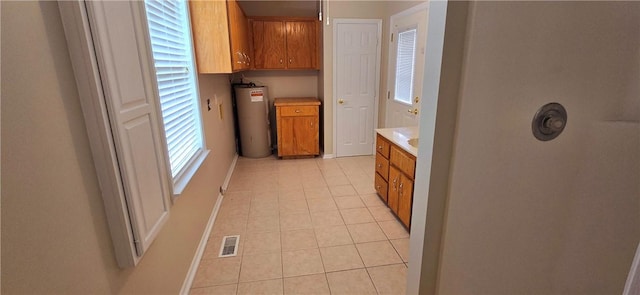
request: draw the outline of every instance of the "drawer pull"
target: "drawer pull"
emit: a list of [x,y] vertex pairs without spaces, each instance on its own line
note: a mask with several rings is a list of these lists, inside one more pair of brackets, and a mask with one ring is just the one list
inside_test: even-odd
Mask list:
[[296,108],[295,113],[300,113],[301,112],[298,108],[297,110]]
[[379,185],[375,187],[377,188],[376,189],[378,190],[382,187]]
[[378,164],[377,167],[380,168],[383,166],[380,164]]
[[383,147],[380,145],[378,147],[379,150],[382,150]]

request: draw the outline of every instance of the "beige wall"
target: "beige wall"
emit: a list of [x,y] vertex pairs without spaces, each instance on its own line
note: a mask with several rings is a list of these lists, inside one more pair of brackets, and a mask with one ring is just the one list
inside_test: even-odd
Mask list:
[[235,82],[239,82],[240,77],[243,77],[245,83],[252,82],[261,86],[268,86],[269,90],[269,96],[271,100],[280,97],[318,97],[318,71],[249,71],[232,75]]
[[[640,45],[640,2],[473,2],[470,9],[449,196],[438,292],[445,294],[587,294],[620,294],[637,244],[639,232],[637,180],[630,180],[621,176],[640,166],[637,148],[631,148],[629,133],[606,134],[612,132],[628,132],[615,126],[591,128],[605,120],[617,120],[634,115],[623,111],[626,105],[638,105],[638,49]],[[538,141],[531,135],[531,120],[538,107],[553,101],[561,102],[568,111],[569,121],[563,134],[549,143]]]
[[[169,220],[137,267],[125,270],[117,268],[105,215],[74,79],[56,2],[1,2],[2,89],[2,187],[1,270],[3,294],[175,294],[179,292],[228,168],[235,153],[230,108],[226,108],[225,121],[218,120],[216,112],[204,112],[205,132],[211,153],[187,188],[171,208]],[[231,106],[227,75],[216,76],[200,76],[201,94],[206,95],[216,92],[224,105]]]
[[[327,2],[323,2],[324,6],[325,16],[332,20],[336,18],[375,19],[382,19],[382,24],[380,82],[379,94],[387,93],[388,42],[389,38],[389,20],[392,15],[417,5],[425,1],[330,1],[327,9]],[[323,73],[322,77],[324,106],[324,150],[325,154],[333,154],[333,52],[333,24],[326,26],[326,18],[323,24]],[[385,96],[380,95],[379,101],[378,124],[381,127],[383,123],[385,107]]]

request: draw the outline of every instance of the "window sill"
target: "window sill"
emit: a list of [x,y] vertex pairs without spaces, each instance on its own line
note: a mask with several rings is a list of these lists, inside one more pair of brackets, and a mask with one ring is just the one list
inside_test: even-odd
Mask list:
[[202,164],[208,155],[210,150],[201,149],[196,156],[194,156],[192,160],[174,180],[173,185],[173,198],[178,197],[184,190],[189,182],[195,174]]

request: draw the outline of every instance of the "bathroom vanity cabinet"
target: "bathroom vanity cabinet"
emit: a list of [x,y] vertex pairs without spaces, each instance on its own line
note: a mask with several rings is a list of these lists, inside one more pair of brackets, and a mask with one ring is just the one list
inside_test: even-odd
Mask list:
[[378,194],[391,210],[406,227],[410,229],[411,216],[411,212],[413,201],[413,193],[416,161],[416,157],[411,153],[404,149],[404,144],[398,141],[393,137],[387,138],[378,133],[376,140],[376,151],[375,174],[374,185]]

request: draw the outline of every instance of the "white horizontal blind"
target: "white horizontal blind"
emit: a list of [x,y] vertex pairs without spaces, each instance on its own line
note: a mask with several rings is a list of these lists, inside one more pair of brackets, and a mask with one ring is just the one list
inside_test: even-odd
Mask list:
[[156,75],[171,169],[172,176],[174,181],[203,147],[202,125],[198,103],[198,95],[193,57],[187,6],[186,1],[146,0],[145,4],[150,38],[155,65]]
[[413,90],[414,78],[415,55],[416,41],[416,29],[410,29],[398,33],[397,48],[397,56],[395,82],[394,100],[410,104]]

